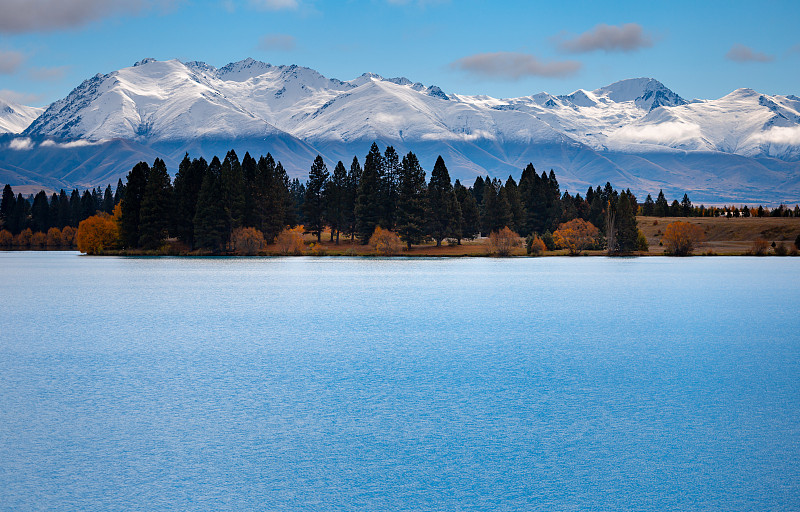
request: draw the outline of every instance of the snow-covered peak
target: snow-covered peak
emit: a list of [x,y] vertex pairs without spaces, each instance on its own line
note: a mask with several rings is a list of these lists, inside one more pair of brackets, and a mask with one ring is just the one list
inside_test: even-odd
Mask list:
[[44,110],[43,108],[31,107],[8,101],[0,98],[0,133],[19,133],[26,129]]
[[244,81],[263,74],[273,68],[270,64],[255,60],[251,58],[247,58],[237,62],[230,63],[218,70],[216,74],[217,78],[228,81]]
[[154,58],[148,57],[150,58],[145,58],[133,64],[133,67],[137,67],[145,65],[151,63],[156,62],[158,61]]
[[603,96],[614,102],[633,102],[642,109],[649,111],[662,106],[676,106],[686,104],[685,100],[657,80],[650,78],[636,78],[623,80],[595,90],[594,95]]

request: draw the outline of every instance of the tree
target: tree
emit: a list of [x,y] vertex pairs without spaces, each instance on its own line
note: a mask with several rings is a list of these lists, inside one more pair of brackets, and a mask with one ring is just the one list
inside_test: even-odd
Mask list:
[[[458,179],[454,184],[454,189],[461,213],[460,232],[461,237],[469,239],[473,239],[480,234],[480,216],[478,206],[474,196],[471,191],[462,185]],[[457,239],[460,245],[461,238]]]
[[490,251],[498,256],[505,257],[510,256],[512,249],[520,244],[520,236],[507,226],[500,230],[491,232],[489,236],[490,240]]
[[157,157],[149,171],[140,209],[140,245],[147,249],[156,249],[160,247],[169,235],[169,229],[172,223],[173,200],[174,202],[172,185],[165,162]]
[[425,236],[426,191],[425,174],[415,154],[410,151],[402,160],[397,205],[397,232],[401,240],[411,249],[412,244],[419,244],[424,240]]
[[387,256],[397,254],[402,250],[402,242],[398,235],[391,231],[383,229],[377,225],[375,231],[369,240],[369,245],[377,255]]
[[50,227],[47,233],[47,243],[46,241],[48,247],[57,247],[61,246],[62,240],[62,233],[60,229],[56,227]]
[[50,225],[49,218],[49,205],[46,193],[42,190],[36,194],[31,210],[31,227],[34,232],[46,232]]
[[8,223],[9,229],[12,233],[16,234],[20,233],[29,227],[30,219],[31,204],[19,192],[14,202],[14,208]]
[[383,164],[383,178],[382,182],[384,210],[384,215],[381,224],[388,229],[394,229],[396,222],[396,214],[399,192],[400,175],[402,171],[399,157],[393,146],[388,146],[384,153]]
[[125,190],[125,198],[122,202],[120,225],[120,237],[123,248],[135,248],[139,246],[140,228],[140,214],[141,206],[150,169],[147,163],[139,161],[127,175]]
[[428,213],[427,217],[429,229],[429,233],[436,242],[438,248],[442,240],[453,235],[456,229],[456,223],[460,216],[460,209],[453,189],[451,180],[443,159],[440,155],[436,161],[428,187]]
[[291,229],[286,228],[280,232],[276,239],[276,247],[280,253],[285,255],[294,254],[301,254],[305,247],[303,240],[303,228],[299,226]]
[[527,254],[534,256],[539,256],[544,253],[547,249],[546,245],[542,239],[534,235],[529,235],[526,250],[527,248]]
[[340,231],[345,228],[347,216],[346,210],[348,206],[347,171],[340,160],[335,167],[331,178],[325,190],[326,214],[327,221],[331,229],[331,240],[335,235],[336,244],[339,245]]
[[174,231],[176,236],[194,250],[194,221],[200,189],[208,166],[207,162],[202,158],[196,159],[190,161],[187,153],[181,163],[175,177],[173,189],[174,193]]
[[194,221],[194,240],[197,247],[216,252],[221,252],[224,248],[230,233],[229,227],[230,223],[228,212],[224,205],[223,198],[221,164],[216,155],[212,160],[204,176],[198,196],[197,206]]
[[362,170],[357,157],[354,157],[347,175],[345,200],[344,213],[345,213],[344,228],[352,241],[356,231],[356,216],[355,214],[356,200],[358,193]]
[[319,243],[321,240],[321,234],[324,227],[325,213],[325,192],[329,176],[329,172],[321,156],[317,155],[311,167],[307,184],[305,189],[304,204],[303,206],[306,220],[305,226],[308,232],[317,237]]
[[505,193],[501,193],[502,189],[502,183],[497,179],[491,180],[488,178],[484,181],[482,227],[482,232],[487,234],[493,231],[498,231],[512,222],[512,218],[511,209],[506,197]]
[[265,246],[265,242],[263,234],[255,228],[251,227],[243,228],[235,228],[231,236],[231,242],[234,252],[238,255],[254,255],[261,251]]
[[650,194],[648,194],[642,207],[642,216],[654,216],[655,204]]
[[16,199],[11,186],[6,184],[3,190],[2,199],[0,202],[0,219],[7,225],[14,209]]
[[598,234],[598,230],[592,223],[579,219],[574,219],[561,225],[553,234],[554,243],[559,247],[568,249],[570,255],[578,255],[584,250],[592,246]]
[[378,225],[383,218],[383,210],[381,200],[382,193],[381,189],[383,158],[375,142],[373,143],[365,160],[365,164],[360,177],[355,206],[356,232],[362,243],[366,244]]
[[638,246],[638,229],[636,215],[635,198],[629,190],[621,192],[617,201],[616,214],[616,252],[623,253],[630,253],[636,251]]
[[95,199],[91,192],[89,190],[85,190],[80,200],[80,211],[79,222],[95,214],[97,210],[97,207]]
[[118,247],[119,241],[119,231],[117,222],[112,216],[103,212],[81,221],[75,236],[79,251],[88,254],[98,254],[107,249],[112,249]]
[[108,184],[104,192],[102,202],[102,211],[111,214],[116,204],[114,200],[114,196],[110,184]]
[[525,214],[520,192],[517,183],[510,175],[503,187],[505,197],[509,205],[509,209],[511,216],[511,221],[509,225],[510,229],[518,231],[523,227],[525,220]]
[[687,217],[691,216],[693,207],[692,208],[692,203],[687,194],[684,194],[683,198],[681,202],[681,210],[682,216]]
[[705,239],[705,233],[701,227],[687,222],[679,221],[670,223],[666,227],[662,239],[662,243],[666,249],[666,253],[677,256],[686,256],[692,253],[696,245]]
[[669,215],[669,206],[667,201],[663,193],[663,190],[660,190],[656,201],[654,206],[654,210],[653,214],[658,217],[664,217]]
[[245,185],[243,171],[237,155],[234,150],[229,150],[221,166],[221,183],[223,191],[223,201],[229,223],[228,229],[239,227],[243,225],[245,217],[245,209],[246,205],[245,196]]

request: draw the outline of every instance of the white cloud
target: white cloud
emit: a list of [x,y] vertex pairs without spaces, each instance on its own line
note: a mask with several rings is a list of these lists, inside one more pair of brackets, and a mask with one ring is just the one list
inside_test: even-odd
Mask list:
[[42,147],[72,148],[89,146],[101,144],[107,141],[105,140],[92,141],[84,140],[79,140],[63,143],[59,143],[52,140],[46,140],[39,145]]
[[257,8],[261,9],[274,11],[286,9],[295,10],[300,6],[298,0],[250,0],[250,5]]
[[4,89],[0,91],[0,98],[10,102],[15,103],[26,105],[32,104],[37,102],[42,99],[40,95],[31,94],[27,93],[21,93],[16,91]]
[[13,150],[28,150],[32,149],[34,145],[32,140],[29,138],[13,138],[9,144],[9,148]]
[[795,126],[791,127],[773,127],[769,130],[757,135],[754,139],[758,142],[762,142],[775,144],[800,145],[800,126]]
[[701,132],[700,128],[697,124],[673,121],[657,124],[640,126],[638,125],[631,125],[623,127],[612,134],[612,137],[632,142],[657,143],[671,143],[701,137]]

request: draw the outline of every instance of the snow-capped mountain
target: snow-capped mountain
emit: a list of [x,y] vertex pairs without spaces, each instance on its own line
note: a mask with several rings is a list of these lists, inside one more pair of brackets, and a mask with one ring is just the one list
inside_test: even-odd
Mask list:
[[25,106],[5,100],[0,97],[0,134],[5,133],[10,133],[14,134],[19,133],[26,129],[32,122],[44,112],[43,108]]
[[[592,91],[579,90],[567,95],[538,94],[509,99],[453,94],[403,78],[386,78],[369,73],[348,81],[327,78],[312,69],[296,66],[276,66],[248,59],[217,68],[202,62],[158,61],[146,58],[133,66],[86,80],[63,99],[55,102],[23,132],[23,140],[8,141],[0,154],[0,170],[29,168],[21,153],[64,151],[77,144],[114,154],[108,147],[125,140],[126,156],[116,161],[73,162],[97,180],[128,172],[134,158],[161,157],[173,165],[187,150],[194,156],[224,153],[228,148],[259,154],[271,151],[295,175],[305,174],[313,156],[320,152],[331,164],[365,154],[372,141],[417,153],[426,167],[442,153],[453,175],[469,183],[478,174],[502,177],[517,175],[530,160],[538,169],[552,169],[572,191],[610,180],[617,186],[629,186],[636,191],[656,192],[661,188],[695,192],[695,196],[716,198],[784,194],[800,197],[800,99],[793,96],[767,96],[742,88],[720,99],[687,101],[655,79],[643,78],[624,80]],[[62,181],[67,173],[75,184],[93,186],[66,166],[47,172]]]

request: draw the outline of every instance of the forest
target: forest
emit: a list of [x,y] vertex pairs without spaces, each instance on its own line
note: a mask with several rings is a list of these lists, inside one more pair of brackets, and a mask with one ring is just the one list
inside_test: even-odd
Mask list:
[[[365,244],[378,232],[396,238],[407,248],[426,242],[461,244],[462,240],[504,231],[527,239],[528,252],[540,244],[549,251],[559,247],[577,251],[589,248],[604,249],[613,254],[626,254],[647,248],[637,227],[636,215],[667,216],[771,215],[798,216],[800,211],[783,207],[772,209],[694,207],[685,193],[682,200],[669,203],[662,192],[639,203],[630,190],[617,191],[609,184],[588,189],[584,195],[561,192],[554,171],[539,173],[528,163],[519,180],[478,177],[469,188],[452,179],[440,155],[428,177],[413,152],[401,157],[391,145],[382,152],[374,142],[362,164],[355,156],[348,168],[339,160],[331,173],[320,155],[313,160],[307,181],[290,180],[283,166],[268,153],[257,160],[248,153],[240,160],[233,149],[222,160],[184,157],[173,181],[163,160],[138,163],[115,188],[74,190],[69,195],[63,190],[48,197],[44,190],[27,199],[6,184],[0,206],[0,246],[37,247],[70,247],[83,237],[92,252],[158,250],[169,241],[181,244],[183,253],[228,253],[236,251],[237,243],[273,244],[286,231],[310,233],[320,242],[324,231],[336,245],[342,237]],[[582,237],[579,245],[565,234]]]

